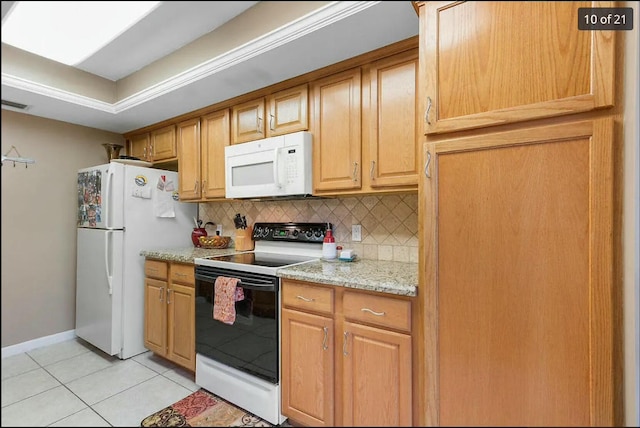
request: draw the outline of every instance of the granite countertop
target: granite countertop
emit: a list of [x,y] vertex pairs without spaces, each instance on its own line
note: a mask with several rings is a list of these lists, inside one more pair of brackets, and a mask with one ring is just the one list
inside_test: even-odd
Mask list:
[[[337,261],[315,261],[277,270],[276,275],[282,278],[313,282],[330,285],[408,296],[417,296],[418,264],[377,260],[357,259],[351,262]],[[236,252],[235,248],[219,249],[210,249],[190,247],[150,250],[141,250],[140,255],[150,259],[172,262],[194,263],[194,259],[224,255]]]
[[376,260],[357,259],[351,262],[335,261],[331,262],[325,261],[311,262],[277,270],[277,275],[283,278],[307,281],[350,288],[381,292],[406,296],[417,296],[418,264]]
[[189,263],[193,264],[195,258],[203,258],[224,255],[234,253],[236,252],[235,248],[231,247],[224,249],[213,249],[199,248],[191,246],[191,247],[176,248],[149,250],[141,250],[140,255],[145,257],[151,259],[173,262]]

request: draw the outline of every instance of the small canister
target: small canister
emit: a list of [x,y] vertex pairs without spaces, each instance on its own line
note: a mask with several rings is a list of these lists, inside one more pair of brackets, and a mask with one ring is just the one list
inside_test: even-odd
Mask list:
[[201,244],[199,240],[199,237],[204,236],[208,236],[208,234],[205,228],[194,228],[191,235],[192,241],[195,247],[201,247]]

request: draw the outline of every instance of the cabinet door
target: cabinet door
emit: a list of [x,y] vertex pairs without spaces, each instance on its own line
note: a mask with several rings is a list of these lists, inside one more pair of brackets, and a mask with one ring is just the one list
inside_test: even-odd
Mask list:
[[190,286],[172,283],[167,297],[168,319],[168,358],[192,371],[195,371],[195,292],[193,286]]
[[419,141],[417,97],[418,57],[417,51],[411,51],[377,61],[370,68],[369,150],[369,178],[371,187],[408,186],[417,188],[420,156]]
[[313,147],[314,156],[313,160],[314,190],[319,192],[337,190],[360,189],[361,185],[361,68],[351,70],[316,81],[311,85],[312,99],[313,131],[314,138]]
[[267,137],[275,136],[298,131],[304,131],[308,129],[308,87],[307,84],[281,91],[268,96],[267,101],[269,112],[267,130]]
[[265,102],[265,97],[249,101],[239,105],[232,107],[232,144],[236,144],[265,138],[265,122],[264,118]]
[[128,156],[136,157],[142,160],[149,160],[150,134],[146,133],[136,136],[132,137],[129,142],[129,148],[127,152]]
[[345,321],[342,338],[343,374],[343,426],[412,426],[412,399],[411,336],[381,329],[357,324]]
[[564,115],[613,105],[614,87],[614,31],[582,31],[578,29],[578,8],[611,7],[616,3],[611,1],[495,2],[435,2],[424,2],[421,8],[420,40],[424,65],[426,125],[427,134],[482,127],[545,117]]
[[201,155],[202,177],[202,197],[208,199],[225,197],[225,147],[230,145],[230,133],[229,110],[225,109],[206,116],[202,118]]
[[144,329],[144,333],[145,347],[159,355],[166,356],[167,352],[166,332],[167,324],[167,311],[166,298],[167,282],[148,278],[145,278],[145,303],[144,312],[145,316]]
[[613,120],[601,119],[453,139],[425,145],[428,166],[421,193],[424,250],[420,284],[426,284],[421,303],[425,305],[426,373],[439,373],[426,379],[427,425],[448,426],[482,425],[487,426],[614,426],[613,283],[613,163],[612,158]]
[[179,184],[178,182],[180,200],[191,200],[200,199],[201,195],[200,176],[201,159],[200,158],[200,123],[199,119],[191,119],[178,124],[177,128],[178,140],[178,149],[180,154],[178,160],[178,164]]
[[333,334],[334,322],[330,318],[282,308],[282,330],[281,347],[282,369],[282,413],[288,417],[307,426],[334,426],[334,338]]
[[151,158],[153,162],[176,158],[177,154],[176,143],[176,125],[171,125],[155,131],[151,132]]

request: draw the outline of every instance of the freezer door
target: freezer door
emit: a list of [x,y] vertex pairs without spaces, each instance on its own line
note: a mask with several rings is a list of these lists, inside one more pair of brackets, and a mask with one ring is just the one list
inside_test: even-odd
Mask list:
[[123,231],[79,228],[77,238],[76,330],[76,335],[110,355],[115,355],[121,352],[122,344],[122,295],[123,273]]
[[123,229],[123,201],[124,165],[117,163],[110,163],[94,167],[79,170],[77,177],[77,196],[78,200],[77,213],[77,226],[86,228]]

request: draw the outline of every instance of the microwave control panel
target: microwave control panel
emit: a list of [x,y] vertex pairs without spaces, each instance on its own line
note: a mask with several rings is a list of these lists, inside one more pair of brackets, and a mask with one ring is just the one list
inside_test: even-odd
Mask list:
[[297,166],[298,158],[296,155],[296,148],[287,149],[286,158],[285,165],[286,163],[286,184],[290,185],[294,183],[299,179],[298,172],[298,164]]

